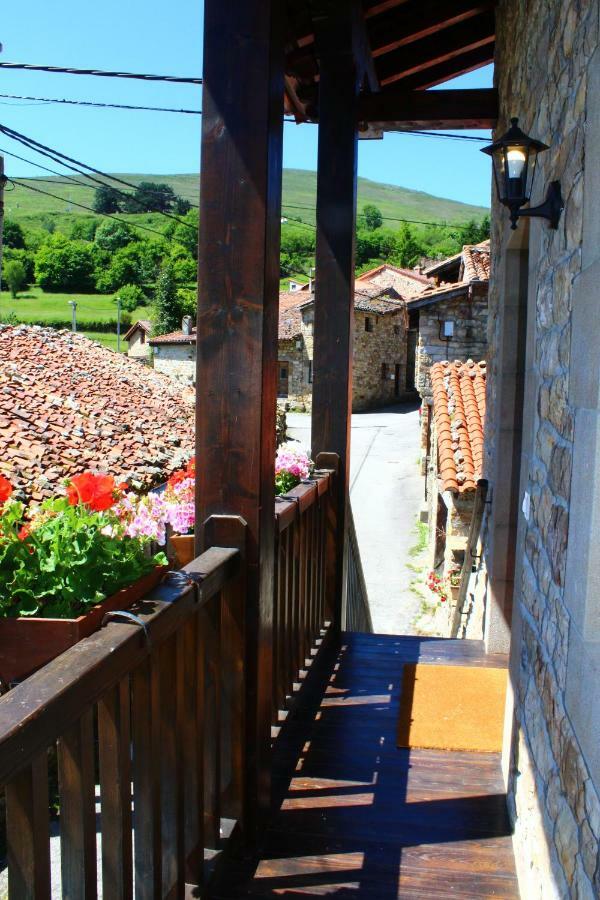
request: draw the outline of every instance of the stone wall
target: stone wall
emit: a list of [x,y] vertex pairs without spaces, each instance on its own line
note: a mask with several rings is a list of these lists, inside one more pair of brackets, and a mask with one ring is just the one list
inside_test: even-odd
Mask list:
[[[422,307],[419,311],[419,328],[416,359],[416,383],[418,392],[424,400],[431,398],[430,369],[433,364],[447,359],[465,361],[470,358],[477,362],[487,359],[487,287],[472,286],[470,295],[451,300],[440,301],[429,306]],[[441,323],[445,320],[452,320],[454,324],[454,337],[448,341],[440,338]]]
[[196,372],[196,349],[195,344],[165,344],[153,346],[153,365],[156,370],[188,384],[195,384]]
[[[580,0],[500,0],[497,10],[496,78],[502,115],[497,134],[506,129],[510,115],[518,115],[523,129],[552,147],[540,155],[532,205],[542,201],[550,180],[560,179],[566,205],[557,232],[541,221],[531,220],[528,242],[520,252],[529,275],[525,291],[527,314],[520,489],[504,524],[500,511],[510,494],[510,483],[492,483],[502,470],[503,434],[512,427],[507,416],[516,375],[505,364],[512,337],[505,321],[513,314],[507,261],[513,245],[506,211],[494,202],[488,367],[487,470],[494,491],[485,552],[489,578],[487,618],[493,620],[495,581],[511,564],[514,572],[510,699],[507,729],[509,807],[514,824],[516,856],[522,896],[530,900],[554,898],[594,898],[600,896],[600,764],[598,742],[600,707],[597,697],[599,627],[585,628],[592,592],[597,596],[598,571],[587,567],[599,538],[591,527],[600,461],[598,450],[598,397],[589,400],[589,370],[598,382],[598,341],[588,338],[590,330],[598,337],[598,294],[600,250],[600,215],[597,210],[600,162],[600,108],[599,3]],[[504,550],[503,562],[498,564],[498,548],[506,538],[506,527],[516,543]],[[529,233],[524,219],[518,224],[521,240]],[[581,466],[573,467],[573,456],[580,454]],[[577,316],[581,316],[578,335],[573,330]]]
[[148,343],[149,337],[142,329],[138,328],[132,335],[128,342],[128,356],[137,359],[147,360],[150,356],[150,347]]
[[[311,387],[309,380],[309,367],[310,363],[303,337],[298,341],[294,339],[278,341],[278,360],[289,362],[288,399],[294,403],[301,403],[305,405],[310,403]],[[296,346],[299,341],[300,347]]]
[[[398,313],[389,313],[385,315],[378,315],[357,310],[355,314],[354,327],[353,362],[353,410],[360,410],[379,405],[384,405],[406,397],[406,362],[407,348],[404,309],[399,309]],[[365,321],[369,317],[374,330],[366,332]],[[396,388],[396,367],[398,367],[398,385]],[[384,377],[383,365],[386,369]]]

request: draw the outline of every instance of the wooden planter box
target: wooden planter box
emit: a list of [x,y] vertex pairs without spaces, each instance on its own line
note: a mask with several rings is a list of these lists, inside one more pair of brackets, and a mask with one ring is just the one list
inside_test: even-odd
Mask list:
[[61,618],[26,617],[0,618],[0,679],[7,685],[14,681],[23,679],[55,658],[84,638],[99,630],[104,616],[107,612],[128,608],[141,599],[160,582],[168,566],[158,566],[142,578],[91,608],[88,612],[73,619]]
[[182,568],[189,563],[195,558],[194,543],[194,535],[172,535],[169,539],[175,555],[177,568]]

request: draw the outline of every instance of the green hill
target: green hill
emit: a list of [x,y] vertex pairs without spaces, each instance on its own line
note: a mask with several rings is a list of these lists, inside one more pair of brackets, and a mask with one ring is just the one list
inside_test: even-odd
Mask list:
[[[383,184],[363,178],[358,178],[358,210],[366,203],[375,204],[388,219],[383,224],[392,228],[400,227],[400,223],[392,220],[402,218],[458,224],[474,218],[480,220],[489,210],[397,186]],[[60,195],[64,199],[58,200],[16,186],[5,193],[5,216],[26,225],[35,226],[50,218],[60,225],[76,216],[91,214],[73,204],[93,205],[94,188],[68,183],[71,179],[47,175],[42,179],[19,179],[41,190]],[[291,218],[299,218],[303,221],[315,223],[314,209],[316,193],[316,172],[307,170],[286,169],[283,176],[283,214]],[[198,204],[199,175],[118,174],[124,180],[136,184],[142,181],[154,181],[169,184],[177,194],[193,203]],[[131,221],[163,228],[166,220],[157,214],[118,214]]]

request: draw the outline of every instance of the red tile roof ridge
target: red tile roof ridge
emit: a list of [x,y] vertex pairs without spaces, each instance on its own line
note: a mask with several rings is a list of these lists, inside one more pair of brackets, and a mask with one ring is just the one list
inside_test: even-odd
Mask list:
[[433,413],[437,435],[438,466],[443,490],[463,492],[474,489],[482,474],[484,438],[486,362],[469,359],[449,361],[445,360],[433,365],[431,371],[433,402]]

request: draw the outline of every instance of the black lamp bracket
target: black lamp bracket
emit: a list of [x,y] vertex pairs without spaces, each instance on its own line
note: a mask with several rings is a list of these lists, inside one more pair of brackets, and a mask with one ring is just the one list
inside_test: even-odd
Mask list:
[[549,220],[549,224],[552,229],[557,230],[561,214],[564,208],[564,202],[562,197],[560,181],[552,181],[549,186],[544,203],[535,207],[524,209],[520,208],[516,209],[511,209],[511,214],[512,230],[517,229],[517,217],[541,217]]

